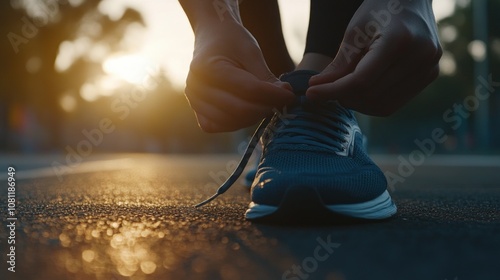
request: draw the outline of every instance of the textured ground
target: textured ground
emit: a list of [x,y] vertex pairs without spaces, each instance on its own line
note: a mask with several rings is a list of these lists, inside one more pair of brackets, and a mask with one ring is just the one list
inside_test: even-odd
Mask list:
[[[401,183],[397,184],[391,192],[400,211],[394,219],[380,223],[347,225],[283,226],[255,224],[244,220],[243,215],[249,200],[248,191],[238,184],[226,194],[204,208],[194,210],[193,205],[211,194],[219,180],[233,165],[238,156],[183,156],[118,154],[85,158],[84,162],[60,171],[66,171],[59,181],[50,166],[55,159],[64,164],[64,159],[51,156],[0,156],[1,172],[0,206],[3,225],[0,230],[1,279],[292,279],[449,279],[500,279],[500,157],[430,157]],[[7,271],[8,237],[7,219],[7,165],[15,165],[17,182],[16,273]],[[383,170],[396,172],[399,162],[396,157],[374,156]]]

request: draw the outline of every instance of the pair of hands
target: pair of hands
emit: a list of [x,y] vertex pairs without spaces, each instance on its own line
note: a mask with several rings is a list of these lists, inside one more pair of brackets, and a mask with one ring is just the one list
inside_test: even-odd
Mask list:
[[[338,54],[322,73],[311,78],[307,96],[310,100],[337,100],[344,106],[369,115],[380,116],[390,115],[416,95],[437,77],[439,73],[438,63],[442,53],[437,34],[437,30],[430,0],[365,0],[353,16],[348,26]],[[289,84],[281,82],[274,76],[268,68],[256,40],[239,22],[228,18],[212,25],[196,29],[194,54],[187,80],[186,94],[202,129],[208,132],[233,131],[253,124],[272,113],[274,109],[280,109],[294,100],[294,95]],[[325,36],[329,36],[326,29]]]

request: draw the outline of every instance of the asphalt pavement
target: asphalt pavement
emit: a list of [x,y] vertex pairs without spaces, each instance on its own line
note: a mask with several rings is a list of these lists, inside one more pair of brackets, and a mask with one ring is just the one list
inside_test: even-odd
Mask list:
[[[174,155],[114,154],[91,156],[80,160],[56,155],[34,156],[0,155],[0,206],[3,225],[0,230],[0,279],[64,280],[69,279],[288,279],[320,279],[341,280],[374,279],[465,280],[500,279],[500,156],[430,156],[423,162],[404,156],[374,155],[374,159],[393,179],[389,188],[399,210],[396,218],[376,223],[342,223],[274,225],[248,222],[243,217],[249,201],[249,191],[239,183],[208,206],[196,209],[192,206],[214,193],[217,185],[233,168],[238,155]],[[9,176],[15,178],[15,189],[8,189]],[[10,174],[7,169],[10,165],[16,171]],[[9,206],[9,196],[16,199]]]

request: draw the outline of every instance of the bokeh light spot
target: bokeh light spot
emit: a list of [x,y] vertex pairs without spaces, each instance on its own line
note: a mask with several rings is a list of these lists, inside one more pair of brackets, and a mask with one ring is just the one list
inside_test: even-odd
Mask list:
[[94,260],[95,256],[95,252],[92,250],[84,250],[82,253],[82,259],[87,262],[92,262]]
[[77,103],[76,99],[72,94],[66,93],[62,95],[59,100],[59,103],[62,109],[66,112],[73,112],[76,108]]
[[483,41],[479,40],[474,40],[470,42],[468,46],[468,50],[472,57],[476,62],[480,62],[485,60],[487,54],[486,45]]
[[155,271],[157,266],[156,265],[154,262],[150,261],[142,261],[140,265],[142,272],[146,274],[151,274]]

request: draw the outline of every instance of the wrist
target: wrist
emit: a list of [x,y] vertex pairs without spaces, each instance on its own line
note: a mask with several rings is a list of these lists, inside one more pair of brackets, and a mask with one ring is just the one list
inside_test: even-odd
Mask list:
[[190,22],[192,28],[195,33],[200,29],[209,28],[215,25],[221,24],[227,21],[230,22],[236,22],[241,24],[241,20],[239,10],[238,0],[216,0],[212,1],[200,0],[178,0],[184,10]]

